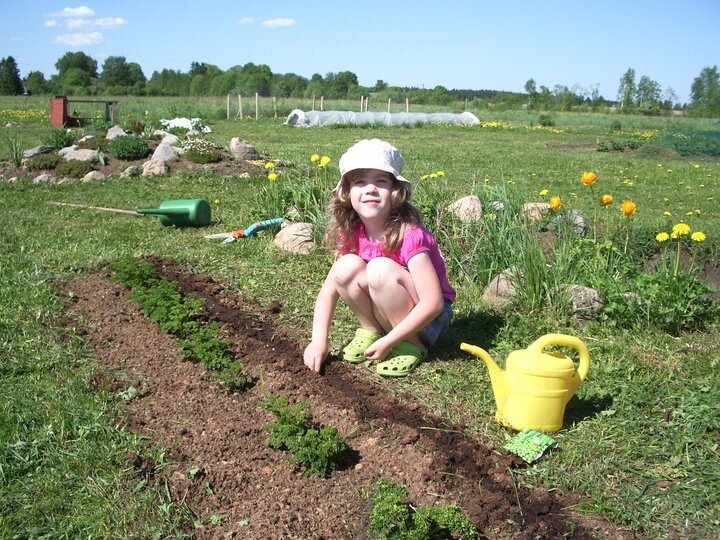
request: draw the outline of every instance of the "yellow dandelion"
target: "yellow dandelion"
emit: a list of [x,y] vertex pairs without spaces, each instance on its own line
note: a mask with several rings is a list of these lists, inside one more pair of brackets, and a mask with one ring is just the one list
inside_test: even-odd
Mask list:
[[678,222],[680,223],[675,224],[672,229],[672,232],[678,236],[681,236],[689,234],[691,230],[691,227],[687,224],[683,222]]
[[324,167],[330,163],[331,162],[331,158],[329,156],[325,155],[323,155],[320,159],[319,165],[320,167]]
[[273,162],[266,162],[264,166],[265,169],[267,170],[271,170],[275,168],[275,163]]
[[585,186],[589,186],[595,183],[597,179],[597,175],[595,172],[591,171],[586,171],[582,173],[581,177],[581,181]]
[[433,179],[438,177],[436,173],[431,173],[430,175],[429,173],[429,178]]
[[445,175],[445,172],[441,170],[440,170],[435,173],[438,177],[441,177]]
[[666,241],[670,239],[670,235],[666,232],[661,232],[656,235],[656,241],[661,243]]
[[663,214],[664,216],[668,217],[672,216],[672,213],[669,211],[664,211]]
[[702,242],[706,240],[706,236],[703,232],[697,231],[691,235],[691,240],[692,240],[696,242]]
[[599,204],[602,206],[607,206],[613,203],[614,199],[612,195],[608,194],[604,194],[600,196],[599,200]]
[[267,176],[268,180],[272,182],[277,180],[278,179],[278,175],[274,172],[270,172]]
[[320,158],[319,154],[315,153],[310,156],[310,161],[314,163],[320,160]]
[[636,203],[630,200],[624,200],[620,205],[620,210],[625,217],[628,217],[634,214],[637,208]]
[[220,203],[220,199],[216,198],[213,201],[214,204],[219,205]]
[[427,174],[421,176],[421,180],[425,180],[429,178],[429,175]]
[[547,189],[542,189],[539,193],[540,196],[542,197],[546,196],[549,192],[549,190]]
[[560,209],[562,205],[562,201],[560,197],[558,196],[552,196],[549,201],[549,205],[551,210],[556,211]]

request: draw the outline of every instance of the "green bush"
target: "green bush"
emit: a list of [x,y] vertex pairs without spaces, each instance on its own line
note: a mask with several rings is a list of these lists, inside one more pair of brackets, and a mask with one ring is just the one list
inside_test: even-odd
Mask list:
[[222,152],[220,148],[210,141],[200,138],[189,138],[180,144],[185,151],[184,155],[191,162],[200,164],[215,163],[220,161],[222,157]]
[[540,114],[538,118],[538,123],[540,126],[547,127],[551,127],[555,126],[555,121],[553,117],[551,115],[547,114]]
[[76,146],[81,149],[85,149],[98,150],[107,153],[110,141],[103,137],[97,137],[93,136],[93,137],[81,142],[76,143]]
[[70,160],[62,160],[55,166],[55,171],[56,175],[61,176],[75,178],[81,178],[91,171],[96,170],[92,163],[86,161]]
[[609,129],[610,132],[617,132],[621,131],[622,128],[620,120],[614,119],[611,123]]
[[442,540],[451,538],[474,539],[478,537],[478,530],[458,506],[434,507],[418,507],[407,502],[409,493],[406,487],[395,483],[386,478],[380,478],[375,484],[373,490],[373,504],[369,532],[377,538],[385,540]]
[[58,164],[64,160],[56,153],[50,153],[46,154],[40,154],[27,159],[26,166],[29,171],[45,170],[50,169],[55,169]]
[[149,148],[145,140],[135,135],[127,135],[117,137],[110,142],[108,146],[108,152],[116,158],[124,160],[132,160],[141,159],[148,155]]
[[145,124],[137,119],[133,119],[130,123],[127,130],[138,135],[140,135],[144,133],[145,128]]

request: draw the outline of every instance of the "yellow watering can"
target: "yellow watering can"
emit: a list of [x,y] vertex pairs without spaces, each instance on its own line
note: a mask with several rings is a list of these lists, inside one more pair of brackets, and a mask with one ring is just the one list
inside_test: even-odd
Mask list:
[[[498,366],[486,351],[479,347],[461,342],[461,349],[482,359],[488,368],[497,409],[496,420],[501,424],[519,431],[527,429],[549,432],[556,431],[562,427],[565,407],[588,373],[590,365],[589,353],[585,344],[578,338],[563,334],[547,334],[538,339],[525,349],[512,352],[507,359],[505,372]],[[545,349],[551,346],[573,347],[579,354],[579,365],[577,370],[573,361],[568,357]]]

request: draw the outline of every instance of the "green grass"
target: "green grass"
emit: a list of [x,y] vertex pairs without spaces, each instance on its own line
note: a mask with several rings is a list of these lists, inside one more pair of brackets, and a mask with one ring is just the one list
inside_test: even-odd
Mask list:
[[[500,447],[511,433],[493,421],[494,404],[485,365],[458,350],[461,340],[484,347],[499,362],[548,331],[581,336],[591,351],[590,375],[567,410],[565,427],[555,435],[561,448],[517,475],[524,483],[565,491],[576,490],[587,498],[577,510],[602,515],[655,537],[689,533],[686,524],[708,538],[720,532],[719,400],[720,326],[713,320],[702,330],[669,335],[653,324],[590,324],[580,327],[547,305],[548,295],[533,309],[516,308],[499,315],[479,301],[488,277],[516,259],[506,239],[522,233],[501,214],[494,224],[458,225],[441,212],[444,204],[474,192],[484,200],[541,201],[540,190],[563,197],[564,208],[578,208],[592,223],[589,237],[611,241],[622,253],[607,266],[590,255],[549,275],[555,280],[574,273],[607,286],[626,255],[641,259],[659,248],[653,236],[682,220],[708,235],[697,256],[716,260],[720,252],[719,159],[703,155],[685,156],[650,146],[643,152],[596,152],[597,138],[607,136],[611,122],[619,118],[624,133],[655,129],[662,135],[678,129],[691,133],[718,129],[706,120],[557,113],[555,129],[532,129],[538,115],[521,111],[477,112],[482,119],[510,122],[513,129],[446,126],[300,129],[281,125],[282,117],[224,121],[224,102],[192,104],[162,100],[140,100],[119,105],[123,123],[139,117],[159,118],[173,107],[183,114],[215,110],[210,139],[226,148],[234,135],[252,142],[264,157],[285,163],[283,174],[301,186],[310,179],[320,186],[332,183],[340,154],[358,138],[383,137],[400,147],[406,159],[405,176],[416,181],[416,199],[441,242],[459,295],[453,325],[428,360],[409,379],[385,382],[392,391],[408,391],[450,422],[462,422]],[[53,281],[90,271],[103,261],[151,254],[186,262],[231,288],[270,303],[283,292],[283,323],[309,332],[314,299],[330,262],[322,250],[305,257],[277,253],[266,234],[225,245],[203,239],[203,234],[242,228],[261,216],[271,188],[262,174],[249,179],[178,175],[171,177],[46,185],[0,182],[0,320],[3,357],[0,366],[0,516],[0,537],[157,537],[179,535],[188,511],[169,504],[162,489],[149,489],[123,459],[129,451],[154,456],[161,467],[163,452],[123,430],[117,397],[91,387],[87,381],[96,366],[74,329],[68,334],[58,321],[64,310],[54,291]],[[48,200],[133,209],[179,198],[203,198],[211,202],[215,224],[205,230],[164,228],[157,220],[47,205]],[[46,122],[11,111],[44,109],[43,99],[25,100],[0,100],[0,120],[21,124],[0,129],[0,139],[18,138],[26,149],[37,144],[51,132]],[[341,306],[332,329],[332,345],[337,350],[355,326],[351,313]],[[333,158],[329,170],[318,172],[308,158],[315,152]],[[639,209],[629,220],[618,213],[617,201],[635,200]],[[582,170],[597,171],[598,182],[589,189],[578,181]],[[611,192],[617,202],[612,207],[598,208],[597,197]],[[444,177],[423,181],[419,178],[440,169]],[[9,148],[0,145],[0,159],[10,159]],[[295,286],[300,275],[308,287]],[[310,195],[298,186],[295,196]]]

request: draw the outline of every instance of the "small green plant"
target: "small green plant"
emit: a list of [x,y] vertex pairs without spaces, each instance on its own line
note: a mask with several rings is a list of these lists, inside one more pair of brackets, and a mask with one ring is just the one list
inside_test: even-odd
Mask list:
[[622,126],[620,120],[616,119],[611,122],[611,123],[609,127],[609,131],[614,132],[619,132],[622,130]]
[[551,115],[547,114],[540,114],[538,117],[538,123],[540,126],[547,127],[552,127],[556,125],[554,118]]
[[222,158],[222,149],[210,141],[197,137],[191,137],[182,142],[181,145],[185,152],[184,154],[187,159],[194,163],[203,164],[219,162]]
[[267,442],[270,447],[276,449],[287,449],[293,453],[295,462],[303,465],[308,475],[328,476],[333,470],[338,468],[342,457],[347,451],[348,447],[334,427],[324,427],[320,429],[312,426],[311,421],[312,417],[307,402],[299,402],[293,406],[289,406],[288,396],[271,394],[265,402],[261,403],[260,407],[274,413],[278,421],[266,424],[264,428],[270,435]]
[[56,149],[61,149],[73,145],[76,139],[76,133],[71,130],[57,128],[50,131],[47,137],[42,139],[42,143],[45,145],[50,146]]
[[61,159],[55,168],[55,175],[73,178],[81,178],[91,171],[96,170],[92,163],[86,161],[68,160]]
[[22,160],[22,149],[21,142],[19,138],[14,138],[6,137],[6,143],[10,153],[10,160],[14,167],[20,167]]
[[77,147],[81,149],[87,149],[96,150],[104,152],[107,152],[110,142],[109,140],[103,137],[92,137],[76,144]]
[[454,538],[473,539],[478,537],[478,530],[458,506],[434,507],[417,507],[407,502],[409,493],[406,487],[395,483],[387,478],[380,478],[373,487],[373,503],[369,531],[375,537],[382,540],[442,540]]
[[64,159],[56,153],[50,153],[46,154],[40,154],[29,158],[26,162],[26,166],[29,171],[45,170],[50,169],[55,169],[58,164]]
[[137,135],[142,135],[145,130],[145,124],[137,119],[133,119],[130,123],[127,130]]
[[146,141],[142,138],[135,135],[125,135],[114,138],[108,145],[108,152],[116,158],[126,160],[134,160],[144,158],[149,152],[149,148]]

